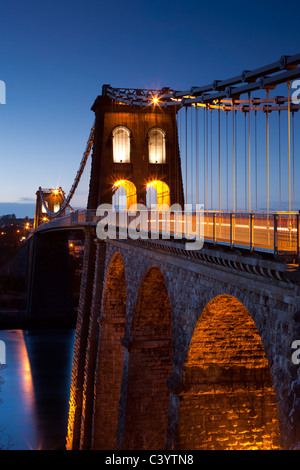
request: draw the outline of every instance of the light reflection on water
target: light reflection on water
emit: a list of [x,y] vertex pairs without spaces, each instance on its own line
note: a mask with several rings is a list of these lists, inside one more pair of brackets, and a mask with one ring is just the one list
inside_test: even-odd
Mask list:
[[0,428],[5,428],[4,436],[1,443],[5,448],[8,436],[12,437],[12,450],[41,449],[63,449],[65,444],[72,359],[75,330],[33,330],[29,331],[15,330],[0,330],[0,340],[4,341],[6,346],[6,368],[0,371],[0,375],[6,382],[1,386],[0,397]]

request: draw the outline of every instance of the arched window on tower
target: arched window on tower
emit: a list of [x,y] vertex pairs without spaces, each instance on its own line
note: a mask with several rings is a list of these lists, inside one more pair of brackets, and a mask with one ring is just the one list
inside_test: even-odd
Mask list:
[[119,126],[114,129],[112,134],[113,138],[113,161],[117,163],[130,163],[130,132],[127,128],[122,126]]
[[[42,213],[45,214],[47,213],[47,211],[43,203],[42,202],[41,207]],[[48,201],[45,201],[45,205],[46,205],[48,209],[49,206]]]
[[158,128],[153,128],[149,131],[148,138],[149,159],[149,163],[156,163],[161,164],[166,162],[166,154],[165,137],[165,133],[162,129]]
[[53,212],[58,212],[60,209],[60,203],[59,201],[55,201],[53,205]]

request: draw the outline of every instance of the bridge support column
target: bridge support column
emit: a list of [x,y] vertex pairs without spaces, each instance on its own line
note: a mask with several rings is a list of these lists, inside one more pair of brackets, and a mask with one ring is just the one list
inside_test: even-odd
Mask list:
[[98,326],[97,319],[99,314],[101,301],[104,270],[105,248],[105,243],[99,241],[95,242],[95,234],[93,229],[87,229],[85,235],[84,257],[82,273],[79,305],[77,321],[72,373],[69,418],[67,440],[66,446],[67,450],[74,450],[90,448],[90,444],[92,423],[92,407],[94,380],[94,372],[96,365],[96,355],[98,340]]
[[104,241],[97,240],[95,242],[96,246],[95,261],[95,266],[93,284],[92,298],[91,302],[89,326],[86,351],[87,352],[86,357],[84,377],[83,400],[81,430],[80,449],[85,450],[90,450],[92,443],[93,415],[94,408],[93,404],[94,398],[95,374],[95,370],[97,370],[97,355],[99,339],[99,318],[101,307],[103,288],[105,265],[105,261],[106,245]]
[[32,241],[28,285],[27,318],[29,325],[47,325],[49,324],[59,326],[72,324],[75,319],[75,314],[73,306],[71,274],[71,270],[68,243],[68,236],[61,233],[52,234],[35,235]]

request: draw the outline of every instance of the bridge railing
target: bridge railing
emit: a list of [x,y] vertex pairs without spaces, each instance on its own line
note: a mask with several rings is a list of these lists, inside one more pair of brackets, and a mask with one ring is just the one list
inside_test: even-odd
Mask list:
[[[166,238],[169,234],[174,238],[184,238],[189,239],[197,237],[205,242],[217,245],[226,245],[232,247],[239,247],[251,251],[262,251],[277,254],[285,253],[295,254],[299,260],[300,250],[300,215],[296,212],[250,212],[238,211],[234,212],[226,211],[172,211],[148,210],[135,212],[119,211],[113,211],[110,224],[116,227],[123,228],[123,232],[129,228],[136,232],[147,234],[153,239],[158,238]],[[105,212],[101,215],[95,210],[79,210],[65,216],[56,218],[39,227],[38,230],[90,224],[97,225],[105,216]],[[145,226],[141,227],[141,221]]]
[[248,248],[251,252],[255,250],[269,252],[276,254],[283,252],[293,253],[299,255],[299,213],[273,212],[224,212],[204,211],[203,217],[204,231],[204,240],[209,243],[230,245],[232,247]]
[[[142,219],[147,226],[152,238],[156,238],[155,234],[159,235],[164,239],[169,232],[174,238],[191,238],[196,237],[214,245],[226,245],[232,247],[247,249],[251,252],[256,251],[262,251],[275,254],[286,253],[294,254],[299,258],[299,214],[295,212],[251,212],[239,211],[233,212],[219,211],[199,211],[199,213],[188,211],[173,211],[169,213],[164,211],[148,210],[150,211],[140,211],[139,214],[143,214]],[[136,229],[142,220],[136,217],[136,213],[125,213],[125,217],[117,212],[115,220],[112,224],[123,228],[130,227]]]

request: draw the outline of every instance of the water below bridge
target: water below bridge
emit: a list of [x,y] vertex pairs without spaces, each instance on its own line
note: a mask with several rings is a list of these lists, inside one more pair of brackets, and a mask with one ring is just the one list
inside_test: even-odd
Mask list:
[[67,428],[72,361],[75,333],[74,329],[58,330],[47,329],[43,330],[0,330],[0,340],[4,341],[6,353],[6,367],[0,371],[0,376],[4,381],[1,386],[0,397],[0,446],[14,450],[59,450],[65,448],[65,443]]

